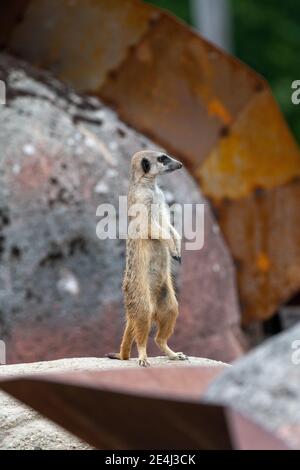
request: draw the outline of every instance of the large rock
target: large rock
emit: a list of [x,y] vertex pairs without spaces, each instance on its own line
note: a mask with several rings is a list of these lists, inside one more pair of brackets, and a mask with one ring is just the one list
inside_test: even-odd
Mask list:
[[300,350],[300,324],[294,328],[267,341],[244,358],[236,362],[233,367],[227,370],[211,384],[205,395],[209,401],[228,404],[244,413],[249,415],[263,426],[272,431],[295,448],[300,448]]
[[[76,356],[99,356],[118,349],[124,325],[121,285],[125,256],[125,241],[120,239],[100,241],[96,236],[96,209],[99,204],[108,202],[118,208],[118,196],[127,194],[129,165],[132,154],[144,147],[155,147],[151,142],[122,123],[115,114],[96,99],[81,96],[47,74],[36,70],[3,54],[0,58],[0,78],[7,83],[7,105],[0,107],[0,258],[0,338],[6,341],[7,362],[26,362]],[[240,355],[243,351],[233,267],[225,244],[207,203],[186,171],[181,171],[164,179],[162,183],[169,203],[205,203],[205,242],[202,251],[184,251],[181,281],[177,275],[181,313],[172,343],[175,348],[194,355],[200,355],[229,362]],[[151,341],[149,351],[158,352]]]
[[[61,428],[43,417],[38,413],[2,392],[0,395],[0,450],[9,449],[17,449],[21,450],[40,449],[46,450],[55,449],[65,449],[69,450],[74,449],[89,449],[89,446]],[[124,361],[113,361],[109,359],[97,358],[79,358],[74,359],[65,359],[54,361],[27,364],[9,365],[0,367],[0,378],[21,376],[25,374],[29,375],[45,373],[58,373],[88,371],[98,371],[102,370],[134,368],[138,367],[136,360]],[[187,363],[170,361],[163,357],[150,358],[151,366],[178,367],[185,367]],[[188,365],[210,367],[225,367],[225,365],[218,362],[200,358],[189,358]]]

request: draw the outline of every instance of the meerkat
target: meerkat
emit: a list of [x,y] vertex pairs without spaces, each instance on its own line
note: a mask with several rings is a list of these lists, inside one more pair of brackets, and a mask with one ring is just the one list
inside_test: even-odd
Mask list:
[[126,313],[126,325],[119,353],[112,353],[107,356],[114,359],[129,360],[133,341],[137,344],[139,365],[145,367],[150,365],[147,356],[147,343],[150,330],[153,323],[157,325],[157,333],[155,339],[157,346],[172,360],[187,360],[187,356],[181,352],[175,352],[169,347],[167,342],[173,332],[178,314],[178,303],[176,298],[171,275],[171,258],[181,262],[181,238],[171,223],[169,211],[163,192],[158,186],[156,180],[157,176],[166,174],[182,168],[182,163],[160,152],[146,150],[135,153],[132,158],[129,190],[128,195],[128,214],[129,226],[132,219],[131,209],[141,204],[147,209],[140,221],[140,230],[132,236],[129,229],[126,245],[126,265],[123,283],[123,288]]

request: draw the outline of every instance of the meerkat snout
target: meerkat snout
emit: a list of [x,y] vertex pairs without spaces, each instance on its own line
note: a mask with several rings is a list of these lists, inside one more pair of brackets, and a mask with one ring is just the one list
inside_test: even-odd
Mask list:
[[163,154],[157,157],[157,161],[162,164],[164,168],[164,172],[171,172],[182,168],[182,163],[167,155]]

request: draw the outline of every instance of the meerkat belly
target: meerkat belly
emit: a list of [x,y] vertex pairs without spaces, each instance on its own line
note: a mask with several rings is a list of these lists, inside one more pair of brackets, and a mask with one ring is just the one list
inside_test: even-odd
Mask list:
[[158,240],[151,240],[150,244],[149,263],[148,271],[150,288],[152,292],[156,291],[158,289],[162,286],[166,279],[168,275],[169,269],[169,255],[167,247],[162,243]]
[[161,289],[162,289],[169,274],[170,268],[170,262],[168,248],[158,240],[129,240],[127,247],[128,254],[127,258],[125,275],[123,282],[123,290],[125,291],[125,295],[131,296],[133,292],[140,292],[142,296],[143,290],[146,294],[149,288],[151,294],[154,298],[158,296]]

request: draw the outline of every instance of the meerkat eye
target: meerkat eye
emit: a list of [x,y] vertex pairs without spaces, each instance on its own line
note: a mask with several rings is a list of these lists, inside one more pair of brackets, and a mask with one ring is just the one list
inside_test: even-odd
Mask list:
[[165,164],[169,162],[170,158],[166,155],[162,155],[157,158],[157,159],[159,163],[161,163]]
[[148,159],[144,158],[143,158],[141,163],[143,171],[146,173],[148,173],[150,170],[151,165]]

